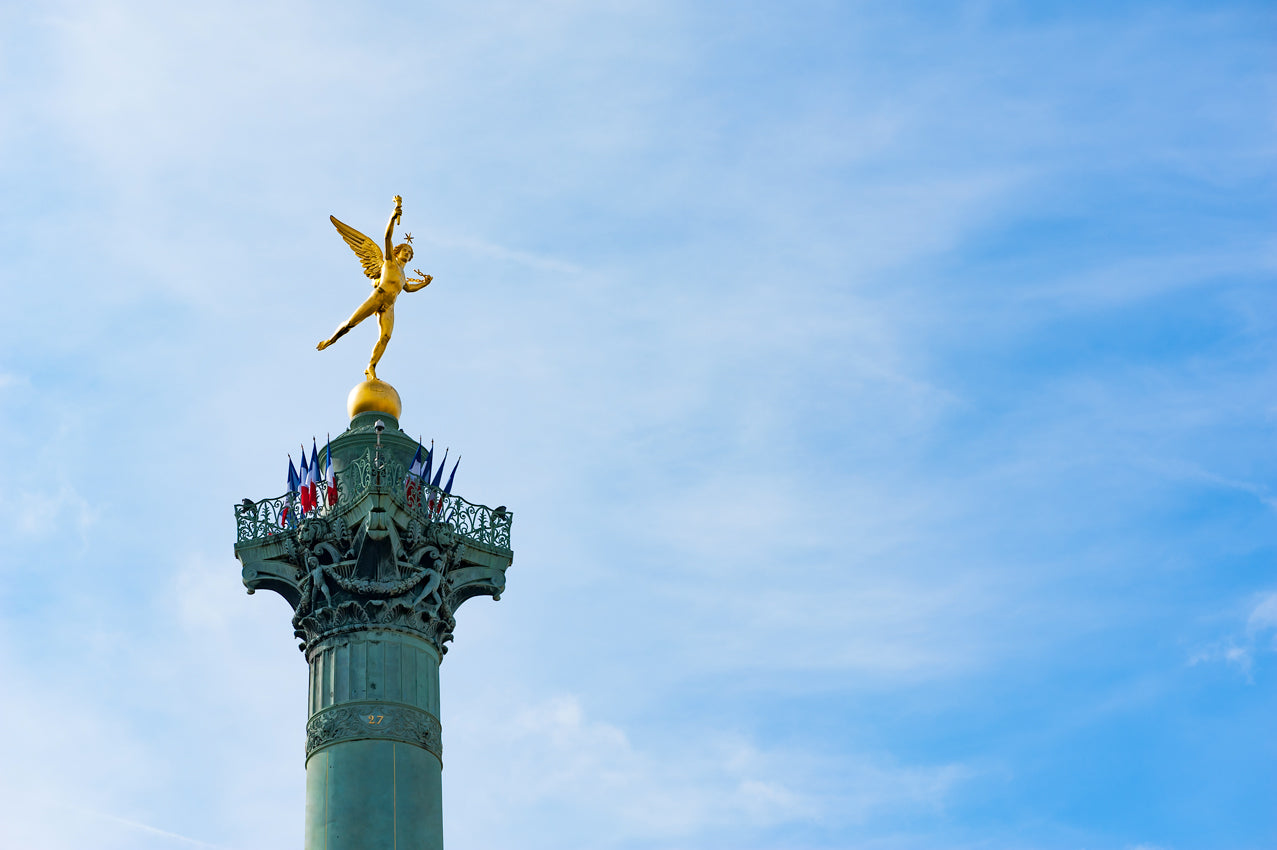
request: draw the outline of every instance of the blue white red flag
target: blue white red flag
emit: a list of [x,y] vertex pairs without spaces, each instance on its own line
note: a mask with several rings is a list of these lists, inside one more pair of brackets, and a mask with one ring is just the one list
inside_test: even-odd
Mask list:
[[449,495],[454,482],[456,470],[459,463],[459,456],[455,463],[452,471],[444,488],[444,493]]
[[319,502],[319,489],[318,485],[322,479],[318,461],[316,442],[314,436],[312,439],[312,451],[309,470],[310,478],[310,494],[312,510],[317,509]]
[[432,512],[437,511],[442,508],[442,499],[437,492],[440,485],[446,464],[448,449],[445,449],[445,454],[437,471],[430,485],[432,489],[430,498],[428,503],[428,507]]
[[310,474],[303,446],[300,464],[299,496],[301,511],[304,516],[312,508],[310,484]]
[[281,526],[289,524],[294,499],[298,493],[299,487],[299,476],[290,455],[289,456],[289,465],[287,483],[287,489],[285,505],[281,515],[280,522]]
[[405,482],[409,482],[413,479],[420,479],[422,475],[423,467],[421,455],[422,453],[422,447],[419,443],[405,478]]
[[325,481],[326,485],[327,503],[330,507],[338,502],[339,494],[332,457],[331,440],[329,435],[326,448]]
[[435,488],[439,488],[446,463],[448,449],[445,449],[445,454],[439,468],[434,477],[433,481],[431,482],[431,486]]
[[410,504],[414,504],[420,493],[421,485],[421,474],[423,469],[421,458],[422,448],[420,442],[410,465],[404,480],[406,495]]

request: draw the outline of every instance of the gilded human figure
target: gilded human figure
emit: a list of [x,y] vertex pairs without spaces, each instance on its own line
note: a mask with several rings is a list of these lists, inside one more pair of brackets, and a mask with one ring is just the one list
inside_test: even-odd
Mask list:
[[391,336],[394,323],[394,303],[401,291],[415,292],[431,283],[432,276],[423,274],[419,269],[413,269],[418,278],[408,278],[405,273],[406,264],[412,259],[411,234],[405,234],[405,242],[397,246],[393,246],[393,230],[402,217],[402,198],[396,194],[394,198],[395,207],[386,228],[384,240],[384,251],[369,237],[331,216],[330,219],[343,238],[359,258],[365,275],[373,281],[374,291],[330,337],[318,343],[317,350],[323,350],[365,319],[376,313],[380,332],[364,376],[369,380],[377,380],[375,369]]

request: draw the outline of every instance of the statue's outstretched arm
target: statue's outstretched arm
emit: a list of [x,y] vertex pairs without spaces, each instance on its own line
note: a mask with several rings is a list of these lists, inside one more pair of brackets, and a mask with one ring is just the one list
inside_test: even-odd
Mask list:
[[410,279],[405,283],[404,290],[408,292],[415,292],[427,286],[433,279],[431,275],[426,275],[418,269],[414,269],[414,274],[421,275],[421,279]]

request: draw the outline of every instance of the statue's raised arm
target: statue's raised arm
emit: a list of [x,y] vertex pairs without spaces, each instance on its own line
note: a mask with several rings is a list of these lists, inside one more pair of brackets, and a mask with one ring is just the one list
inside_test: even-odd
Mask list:
[[400,195],[394,196],[395,208],[391,215],[387,225],[384,239],[385,245],[385,256],[389,257],[393,255],[394,251],[393,244],[393,231],[396,224],[400,223],[402,216],[402,199]]
[[323,350],[365,319],[375,313],[378,317],[380,333],[364,375],[370,380],[376,380],[375,369],[391,336],[394,322],[394,302],[402,290],[415,291],[429,284],[433,277],[414,270],[421,277],[417,279],[407,278],[403,269],[413,256],[410,234],[406,234],[404,243],[393,246],[393,230],[402,218],[402,198],[396,194],[394,198],[395,206],[386,228],[384,251],[369,237],[330,215],[330,219],[344,240],[359,258],[365,275],[374,281],[374,291],[331,336],[317,344],[317,350]]

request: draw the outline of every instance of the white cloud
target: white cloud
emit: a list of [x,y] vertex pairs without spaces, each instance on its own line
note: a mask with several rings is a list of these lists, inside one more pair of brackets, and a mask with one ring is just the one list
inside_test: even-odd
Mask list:
[[96,522],[97,512],[79,490],[69,484],[63,484],[56,490],[32,491],[21,491],[2,498],[0,504],[11,518],[13,530],[21,536],[39,538],[70,531],[82,534]]
[[[300,839],[300,817],[280,816],[302,808],[306,665],[292,640],[287,605],[272,594],[245,595],[234,559],[197,553],[170,563],[164,554],[156,564],[127,563],[132,575],[118,561],[94,559],[88,574],[72,564],[38,584],[24,579],[24,592],[52,592],[56,602],[36,608],[56,620],[57,628],[0,620],[0,674],[9,685],[0,692],[0,724],[29,731],[10,741],[0,793],[9,803],[0,822],[0,846],[66,850],[89,846],[112,850],[168,850],[196,846],[248,850],[294,844]],[[136,590],[130,597],[117,593],[120,585]]]
[[472,236],[452,235],[445,232],[436,231],[425,237],[426,244],[454,247],[483,254],[501,260],[507,260],[544,271],[575,275],[583,271],[581,266],[561,259],[509,248],[494,244]]
[[176,845],[201,847],[213,850],[225,850],[221,845],[215,845],[125,818],[100,812],[95,812],[84,810],[85,814],[111,822],[148,836],[157,836],[163,839],[167,839],[169,843]]
[[1250,605],[1244,629],[1233,635],[1198,649],[1191,654],[1188,662],[1190,666],[1211,662],[1219,662],[1234,666],[1245,675],[1248,681],[1252,681],[1254,663],[1257,655],[1264,653],[1277,652],[1277,591],[1263,593]]
[[[1272,304],[1237,285],[1232,306],[1257,344],[1239,344],[1213,281],[1272,275],[1271,244],[1247,253],[1255,221],[1207,222],[1265,187],[1270,127],[1227,110],[1258,107],[1252,55],[1217,36],[1229,15],[1018,19],[1004,3],[956,21],[885,2],[788,10],[646,3],[417,6],[386,24],[358,6],[305,10],[294,0],[199,7],[145,0],[5,9],[4,170],[14,212],[6,270],[16,303],[1,317],[0,433],[10,456],[0,500],[11,547],[2,557],[14,630],[40,639],[0,646],[0,718],[16,729],[44,710],[63,738],[16,741],[0,843],[19,847],[292,846],[300,834],[304,670],[283,603],[270,593],[246,597],[228,547],[232,502],[280,492],[282,452],[326,422],[336,432],[371,336],[319,357],[310,349],[366,284],[324,217],[381,223],[391,193],[402,193],[436,285],[405,305],[385,368],[402,376],[408,427],[465,449],[468,491],[515,509],[517,560],[506,603],[479,616],[467,608],[446,676],[497,676],[512,690],[485,704],[446,693],[447,828],[473,847],[561,845],[547,823],[568,824],[567,846],[735,846],[766,830],[816,823],[864,824],[870,844],[901,815],[919,822],[946,805],[971,770],[919,752],[917,732],[864,716],[882,749],[836,748],[794,716],[743,734],[762,700],[814,698],[830,713],[868,689],[882,717],[914,699],[943,710],[980,672],[1003,679],[1074,665],[1079,641],[1120,631],[1125,647],[1154,643],[1150,610],[1181,623],[1201,607],[1166,570],[1205,571],[1223,551],[1266,544],[1269,526],[1203,527],[1190,492],[1168,521],[1151,507],[1206,483],[1274,504],[1263,467],[1273,411],[1266,349]],[[1275,638],[1272,595],[1253,600],[1226,638],[1192,656],[1252,672]],[[83,258],[59,283],[57,334],[47,333],[49,257],[66,257],[68,233]],[[1201,341],[1158,306],[1177,297],[1214,322]],[[690,685],[732,690],[686,713],[674,708]],[[112,463],[110,481],[84,485],[85,461],[69,445]],[[93,532],[91,557],[66,557],[66,531]],[[1132,366],[1126,344],[1146,336],[1158,350]],[[473,671],[451,660],[486,645],[493,654]],[[53,809],[62,794],[113,820]],[[1166,42],[1166,26],[1192,33],[1191,52]],[[1033,716],[1005,733],[1045,735]],[[971,750],[998,746],[997,733],[978,733]]]
[[1260,597],[1252,609],[1247,619],[1247,633],[1253,635],[1260,634],[1267,631],[1277,629],[1277,592],[1270,592]]
[[[880,814],[934,809],[943,805],[955,784],[972,775],[961,765],[903,766],[888,758],[860,755],[841,757],[833,754],[764,746],[714,727],[690,731],[688,737],[638,743],[618,725],[587,717],[577,697],[559,696],[528,703],[511,714],[475,705],[447,720],[449,785],[483,789],[479,795],[455,801],[448,820],[451,841],[462,847],[511,846],[531,813],[575,812],[550,836],[523,835],[519,842],[524,847],[622,847],[635,840],[691,841],[708,834],[738,834],[742,839],[785,824],[854,824]],[[503,770],[489,771],[480,766],[499,763]],[[471,773],[483,769],[482,782]]]

